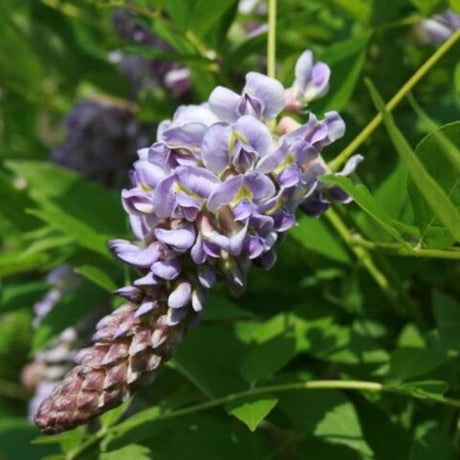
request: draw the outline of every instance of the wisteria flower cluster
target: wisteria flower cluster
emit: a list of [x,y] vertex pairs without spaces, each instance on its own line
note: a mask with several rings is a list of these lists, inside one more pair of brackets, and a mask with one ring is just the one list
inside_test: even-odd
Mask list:
[[82,99],[65,118],[64,125],[66,136],[61,146],[51,152],[51,160],[65,167],[78,172],[85,177],[96,181],[108,187],[120,187],[126,183],[125,169],[132,163],[133,151],[146,146],[152,131],[147,125],[139,122],[132,111],[128,108],[109,101]]
[[[223,87],[216,87],[204,104],[179,107],[171,120],[163,121],[158,128],[157,140],[150,148],[142,148],[130,174],[132,187],[122,192],[122,201],[137,241],[114,240],[108,245],[118,258],[138,270],[139,276],[132,284],[116,291],[128,301],[98,323],[92,346],[81,351],[77,358],[78,364],[42,405],[35,420],[45,433],[56,433],[85,422],[126,399],[140,384],[150,380],[154,370],[171,355],[189,325],[197,321],[204,307],[207,295],[217,279],[225,279],[234,294],[240,295],[246,287],[248,271],[253,264],[269,270],[276,261],[275,247],[281,236],[295,224],[295,212],[298,207],[316,217],[326,210],[332,200],[350,201],[342,191],[322,183],[319,176],[328,170],[321,156],[322,150],[345,134],[345,124],[337,112],[327,112],[322,120],[310,112],[308,122],[302,125],[286,116],[277,124],[276,119],[283,111],[301,112],[310,101],[325,94],[328,84],[329,68],[323,63],[313,64],[311,52],[306,51],[297,62],[295,84],[287,90],[277,80],[255,72],[247,73],[245,86],[240,94]],[[352,158],[340,174],[350,174],[362,158],[358,156]]]

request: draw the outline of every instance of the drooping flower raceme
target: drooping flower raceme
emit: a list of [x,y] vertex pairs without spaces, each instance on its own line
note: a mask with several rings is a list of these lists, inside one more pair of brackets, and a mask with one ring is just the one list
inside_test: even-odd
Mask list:
[[[93,346],[82,350],[77,357],[78,364],[41,407],[36,418],[37,425],[46,433],[56,433],[80,424],[118,404],[142,383],[149,381],[153,371],[171,355],[189,325],[197,320],[204,307],[207,295],[217,279],[225,279],[234,294],[240,295],[246,287],[248,271],[253,264],[268,270],[276,260],[274,249],[281,235],[295,224],[295,210],[299,207],[316,216],[322,213],[332,200],[349,201],[344,193],[321,182],[318,176],[328,171],[320,151],[344,135],[345,124],[336,112],[328,112],[320,121],[312,112],[304,126],[287,117],[281,120],[275,133],[270,130],[276,118],[286,107],[285,90],[279,81],[251,71],[241,94],[218,86],[204,104],[178,107],[173,119],[160,123],[156,142],[149,148],[141,149],[131,172],[132,187],[122,192],[122,201],[137,241],[114,240],[108,245],[118,258],[138,271],[139,277],[130,285],[116,291],[128,302],[98,323]],[[310,55],[305,53],[298,62],[294,87],[299,90],[298,107],[303,108],[313,93],[323,94],[328,84],[315,77],[315,66],[304,62]],[[342,174],[349,174],[360,160],[359,156],[350,160]]]

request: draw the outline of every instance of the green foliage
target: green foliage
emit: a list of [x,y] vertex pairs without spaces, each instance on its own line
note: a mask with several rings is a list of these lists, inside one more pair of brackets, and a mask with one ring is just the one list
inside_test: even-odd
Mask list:
[[[277,246],[278,263],[268,272],[252,269],[246,294],[235,300],[222,283],[209,295],[201,324],[189,330],[171,361],[158,372],[155,382],[90,426],[52,437],[43,437],[25,418],[30,391],[21,385],[21,370],[36,352],[89,313],[110,304],[112,290],[129,283],[133,276],[107,251],[108,238],[132,238],[120,200],[121,185],[113,190],[51,162],[50,155],[63,141],[62,119],[82,98],[127,107],[154,129],[162,119],[170,118],[179,104],[202,103],[217,84],[240,90],[247,71],[265,71],[267,32],[252,36],[246,28],[267,22],[265,13],[241,14],[236,0],[36,1],[0,1],[0,395],[0,459],[153,459],[177,460],[237,459],[452,460],[459,457],[460,361],[459,218],[460,71],[458,44],[423,45],[417,41],[414,24],[449,7],[460,13],[458,0],[340,0],[278,1],[277,32],[277,76],[287,87],[292,83],[294,62],[306,47],[331,67],[330,92],[310,106],[315,114],[338,109],[348,125],[344,139],[323,150],[335,173],[355,151],[366,158],[349,178],[326,171],[321,180],[348,193],[355,204],[337,205],[320,220],[298,215],[298,223]],[[184,66],[190,69],[192,88],[180,99],[160,84],[145,85],[136,95],[114,61],[120,53]],[[31,327],[33,305],[48,291],[47,272],[66,263],[81,277],[77,288],[65,293],[36,330]],[[124,41],[114,32],[112,15],[116,7],[129,11],[133,19],[165,42],[165,46],[151,46],[135,41]],[[396,93],[399,102],[384,106]],[[365,77],[375,83],[366,88]]]

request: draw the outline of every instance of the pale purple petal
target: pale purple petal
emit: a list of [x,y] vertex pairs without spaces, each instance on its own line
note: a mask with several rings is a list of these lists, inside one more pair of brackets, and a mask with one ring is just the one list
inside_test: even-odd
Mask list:
[[135,303],[139,303],[143,296],[143,294],[142,290],[138,289],[137,287],[131,286],[125,286],[114,291],[114,294]]
[[248,219],[255,210],[255,205],[250,201],[246,199],[242,199],[233,209],[233,214],[235,221],[242,221]]
[[208,169],[217,174],[223,171],[228,166],[230,161],[229,154],[229,142],[231,131],[231,129],[229,125],[225,123],[217,123],[209,128],[204,136],[201,148],[201,152],[204,164]]
[[260,172],[265,174],[271,172],[278,167],[285,158],[288,152],[288,144],[284,142],[281,146],[261,159],[257,164],[256,171]]
[[347,176],[351,174],[355,171],[357,167],[364,159],[363,155],[358,154],[353,156],[347,161],[347,162],[344,167],[341,171],[336,173],[336,175],[341,176]]
[[233,177],[218,185],[209,198],[207,204],[208,208],[211,212],[215,212],[222,206],[230,203],[235,197],[237,195],[243,184],[244,178],[240,175]]
[[134,317],[139,317],[144,315],[150,312],[154,309],[157,308],[158,304],[156,301],[149,300],[145,301],[144,301],[136,311]]
[[238,94],[231,90],[221,86],[217,86],[212,92],[209,97],[209,105],[211,109],[218,117],[220,119],[224,121],[230,122],[234,121],[237,117],[237,106],[241,97]]
[[153,274],[163,279],[168,280],[172,280],[178,277],[181,272],[182,268],[181,258],[172,259],[163,261],[159,261],[155,263],[151,266],[151,270]]
[[229,238],[229,242],[228,251],[231,255],[237,256],[241,254],[243,247],[244,239],[246,238],[247,230],[247,225],[246,225],[240,229],[237,233]]
[[155,245],[150,245],[146,248],[142,249],[135,245],[127,241],[119,239],[109,241],[108,245],[110,250],[121,260],[131,265],[141,268],[149,268],[160,256],[160,252]]
[[164,178],[167,174],[165,167],[157,163],[145,160],[140,160],[134,163],[134,177],[136,182],[135,185],[141,185],[150,187],[155,188],[160,180]]
[[179,283],[169,296],[168,299],[168,306],[174,309],[181,308],[187,305],[190,301],[192,292],[191,285],[189,282],[184,281]]
[[248,172],[244,177],[244,184],[251,192],[253,196],[254,200],[258,201],[264,199],[269,198],[275,194],[276,190],[275,186],[272,180],[268,177],[256,171]]
[[159,284],[160,284],[161,280],[158,280],[150,270],[147,274],[142,277],[135,280],[133,284],[136,286],[141,287],[148,287],[155,286]]
[[183,252],[187,250],[192,247],[195,241],[196,234],[194,226],[192,224],[188,224],[184,226],[179,228],[173,229],[155,228],[154,232],[158,240],[176,250],[179,252]]
[[176,199],[174,191],[174,186],[176,182],[176,177],[172,175],[162,180],[158,185],[152,200],[154,209],[156,214],[162,217],[170,217],[174,209],[176,203]]
[[207,198],[214,190],[219,183],[220,185],[220,180],[210,171],[204,168],[189,166],[181,166],[176,168],[175,172],[179,182],[184,187],[200,197]]
[[192,307],[194,311],[198,312],[202,311],[205,305],[205,303],[207,295],[207,291],[204,289],[198,286],[197,288],[193,290],[192,295],[192,300],[191,298]]
[[287,188],[295,186],[300,182],[301,178],[301,171],[297,165],[292,165],[287,167],[279,173],[278,180],[281,187]]
[[215,284],[216,280],[216,274],[215,269],[208,265],[204,265],[204,266],[198,268],[198,279],[201,285],[204,287],[209,289]]
[[153,199],[153,195],[151,192],[145,191],[136,188],[128,190],[124,189],[121,194],[122,198],[122,204],[124,208],[127,213],[144,214],[149,214],[154,212]]
[[245,253],[250,259],[254,259],[260,256],[265,250],[265,246],[263,238],[256,234],[252,234],[245,242],[244,249]]
[[204,250],[202,239],[200,234],[199,232],[195,242],[191,249],[191,257],[194,263],[198,265],[199,265],[203,264],[206,260],[206,254]]
[[252,116],[247,115],[239,118],[233,126],[233,130],[241,134],[254,149],[258,152],[259,156],[264,156],[268,151],[271,145],[272,140],[272,136],[267,126],[257,119]]
[[277,80],[262,74],[255,72],[249,72],[246,76],[246,84],[243,91],[263,102],[262,115],[265,120],[269,120],[274,118],[281,112],[284,107],[284,89],[281,83]]
[[295,78],[294,85],[300,92],[304,92],[311,74],[313,62],[313,53],[309,50],[305,50],[302,54],[298,59],[295,66]]
[[274,223],[275,227],[278,232],[284,232],[291,228],[296,223],[294,214],[287,210],[282,208],[274,214]]
[[206,126],[210,126],[215,123],[219,121],[219,119],[208,104],[204,103],[206,104],[194,105],[180,106],[176,111],[173,119],[173,123],[177,125],[183,125],[187,123],[196,122],[200,122]]
[[187,312],[187,308],[180,308],[176,309],[172,308],[168,310],[166,321],[166,325],[171,326],[175,326],[181,322],[185,317]]

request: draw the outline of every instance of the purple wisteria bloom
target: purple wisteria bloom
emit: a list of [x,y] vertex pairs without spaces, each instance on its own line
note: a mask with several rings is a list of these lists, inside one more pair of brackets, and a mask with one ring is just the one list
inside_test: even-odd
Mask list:
[[296,113],[301,113],[304,108],[312,101],[321,97],[327,93],[329,86],[330,69],[327,64],[320,62],[313,64],[313,54],[310,50],[306,50],[298,60],[295,67],[295,79],[291,88],[287,89],[286,94],[286,110]]
[[[156,142],[150,147],[138,151],[139,159],[134,164],[130,176],[132,186],[122,191],[122,201],[137,241],[113,240],[108,245],[117,257],[135,269],[139,277],[116,293],[129,301],[97,324],[93,347],[83,350],[79,356],[80,365],[43,405],[36,420],[46,432],[58,432],[84,422],[122,401],[171,354],[189,325],[199,319],[209,291],[218,279],[223,279],[235,295],[240,295],[246,287],[249,270],[253,264],[269,270],[276,261],[275,249],[281,235],[295,225],[295,212],[299,207],[312,216],[319,216],[333,201],[348,202],[350,198],[341,190],[321,182],[320,175],[330,172],[321,155],[322,150],[344,135],[345,124],[337,112],[327,112],[321,120],[311,113],[303,126],[287,116],[276,122],[276,117],[289,107],[289,94],[278,80],[250,71],[241,95],[225,87],[216,87],[205,104],[184,106],[177,109],[172,119],[159,124]],[[312,65],[312,52],[305,52],[297,62],[294,86],[299,108],[327,91],[329,72],[324,63]],[[340,174],[350,174],[362,158],[355,155]]]
[[416,40],[421,43],[434,45],[439,44],[445,41],[456,31],[460,29],[460,15],[451,10],[447,10],[442,13],[436,15],[430,18],[425,19],[416,24],[413,31]]

